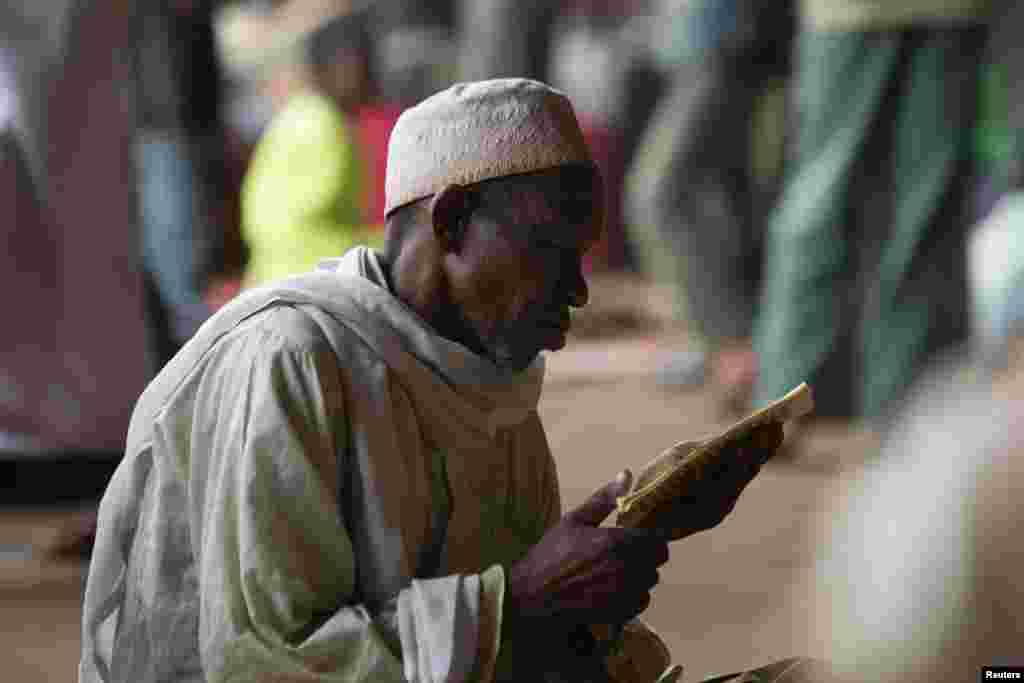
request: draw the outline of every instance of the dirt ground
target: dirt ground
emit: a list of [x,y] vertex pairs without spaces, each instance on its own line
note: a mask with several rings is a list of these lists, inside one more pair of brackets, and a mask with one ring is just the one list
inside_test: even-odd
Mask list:
[[[818,555],[821,523],[841,498],[858,463],[874,445],[871,436],[841,426],[811,437],[796,460],[770,464],[747,490],[732,514],[720,527],[675,544],[645,619],[662,634],[689,682],[799,654],[820,654],[819,636],[814,631],[815,595],[809,576]],[[686,334],[676,326],[638,324],[646,320],[663,323],[671,306],[668,295],[631,280],[595,283],[593,319],[583,323],[599,330],[601,314],[633,331],[573,340],[563,352],[549,355],[547,384],[540,408],[560,471],[565,507],[575,505],[625,467],[637,468],[676,441],[698,438],[723,426],[706,391],[668,391],[657,384],[654,373],[672,352],[687,348]],[[0,511],[0,641],[5,649],[3,680],[25,683],[75,681],[79,642],[80,592],[84,568],[76,565],[44,565],[21,556],[18,544],[44,544],[64,512],[51,510]]]

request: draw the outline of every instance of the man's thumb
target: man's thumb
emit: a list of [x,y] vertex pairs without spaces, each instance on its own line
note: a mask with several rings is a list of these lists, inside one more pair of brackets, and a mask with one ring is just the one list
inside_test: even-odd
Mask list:
[[621,472],[615,479],[591,495],[586,501],[569,513],[569,517],[576,523],[594,526],[599,526],[616,508],[616,499],[628,492],[632,484],[633,478],[631,471],[627,469]]

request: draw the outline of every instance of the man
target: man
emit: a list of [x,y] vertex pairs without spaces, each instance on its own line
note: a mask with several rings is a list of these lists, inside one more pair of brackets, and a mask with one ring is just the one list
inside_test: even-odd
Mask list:
[[[371,93],[370,43],[366,25],[367,14],[348,11],[320,17],[315,28],[300,27],[301,40],[310,82],[289,97],[261,138],[253,154],[241,189],[242,233],[250,254],[245,277],[246,285],[256,285],[311,269],[322,259],[339,254],[372,238],[365,223],[364,190],[366,171],[354,121],[358,108],[366,102]],[[292,2],[292,14],[282,15],[280,30],[287,30],[290,18],[309,10],[306,3]]]
[[800,123],[793,159],[782,195],[768,226],[764,293],[753,338],[761,369],[755,399],[767,402],[779,389],[805,379],[815,387],[819,417],[889,419],[909,386],[930,358],[963,342],[967,332],[966,238],[969,225],[969,186],[976,166],[972,148],[989,0],[926,0],[898,3],[878,1],[804,0],[801,5],[795,64],[798,94],[795,114]]
[[[513,79],[455,85],[403,113],[391,135],[387,176],[387,242],[382,253],[359,247],[316,271],[248,292],[220,310],[150,385],[136,406],[124,460],[105,495],[85,600],[81,681],[364,680],[384,681],[602,680],[587,624],[623,624],[643,610],[668,554],[664,533],[599,527],[629,483],[628,473],[598,491],[585,503],[562,517],[555,468],[536,409],[544,368],[539,351],[563,347],[572,309],[588,301],[581,260],[601,230],[600,183],[567,98],[539,82]],[[718,524],[782,436],[772,424],[709,480],[707,504],[685,514],[693,532]]]

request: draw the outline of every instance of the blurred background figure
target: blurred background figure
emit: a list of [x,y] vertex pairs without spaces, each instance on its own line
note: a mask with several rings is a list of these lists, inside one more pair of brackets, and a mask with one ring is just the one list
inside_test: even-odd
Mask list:
[[460,38],[457,66],[457,80],[466,81],[503,77],[522,77],[543,80],[548,76],[553,24],[566,3],[562,0],[460,0],[457,9],[457,22]]
[[600,244],[587,256],[590,270],[635,271],[639,264],[624,227],[622,204],[625,173],[665,85],[661,74],[655,64],[648,40],[652,30],[650,0],[570,0],[562,3],[551,27],[546,80],[569,96],[603,174],[607,198],[606,232]]
[[987,2],[976,0],[937,1],[906,4],[809,0],[801,4],[795,67],[797,138],[783,194],[769,222],[764,293],[754,337],[761,370],[755,399],[766,402],[804,379],[816,388],[818,416],[881,419],[895,410],[901,397],[930,357],[965,340],[968,333],[966,251],[975,156],[973,145],[988,19]]
[[373,96],[375,88],[368,15],[341,2],[293,0],[277,9],[277,30],[287,33],[302,57],[300,76],[292,82],[271,122],[262,133],[248,165],[242,189],[241,208],[242,234],[250,254],[244,284],[251,285],[313,269],[321,259],[340,255],[356,244],[381,242],[384,233],[367,225],[365,200],[368,177],[356,120],[359,111]]
[[160,366],[168,360],[192,335],[212,312],[203,295],[222,249],[223,226],[217,223],[216,204],[225,184],[224,154],[225,146],[220,109],[222,85],[213,24],[214,0],[148,0],[133,4],[133,56],[136,125],[135,160],[138,177],[138,199],[148,307]]
[[1019,369],[989,374],[973,362],[961,359],[933,367],[915,386],[908,404],[887,437],[881,455],[850,486],[825,522],[822,546],[829,550],[817,568],[818,591],[823,600],[817,612],[817,627],[835,669],[852,681],[979,681],[982,666],[1024,666],[1024,589],[1019,581],[1024,568],[1024,545],[1019,541],[1024,515],[1018,496],[1024,485],[1024,383]]
[[673,261],[665,276],[675,281],[702,353],[680,353],[662,372],[661,383],[670,386],[698,385],[707,379],[728,414],[744,410],[758,370],[751,344],[752,327],[761,283],[765,218],[775,200],[781,173],[785,124],[784,94],[795,27],[795,3],[692,0],[665,3],[655,45],[658,62],[673,81],[646,136],[642,154],[635,159],[629,187],[630,214],[636,230],[650,234],[648,251],[666,247]]
[[458,56],[457,11],[459,3],[455,0],[377,0],[370,5],[375,45],[374,52],[380,98],[405,108],[450,85],[456,78]]

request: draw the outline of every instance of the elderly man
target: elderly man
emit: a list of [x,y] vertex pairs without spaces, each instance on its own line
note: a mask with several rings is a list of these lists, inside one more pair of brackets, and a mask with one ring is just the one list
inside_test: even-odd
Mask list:
[[[250,291],[219,311],[146,389],[135,410],[123,463],[104,497],[85,601],[81,681],[328,681],[600,680],[603,674],[585,625],[626,623],[645,608],[668,552],[664,533],[600,527],[631,478],[623,475],[562,516],[555,468],[536,409],[544,370],[540,351],[564,346],[570,311],[588,300],[580,262],[600,230],[600,184],[568,99],[535,81],[511,79],[457,85],[404,112],[390,139],[387,181],[388,239],[382,254],[360,247],[310,273]],[[782,436],[772,424],[709,481],[709,510],[687,519],[694,532],[718,523]]]

